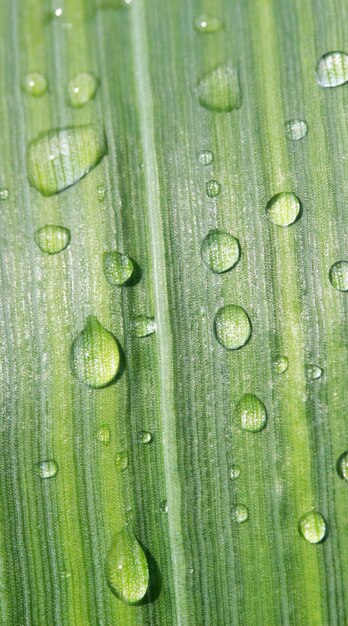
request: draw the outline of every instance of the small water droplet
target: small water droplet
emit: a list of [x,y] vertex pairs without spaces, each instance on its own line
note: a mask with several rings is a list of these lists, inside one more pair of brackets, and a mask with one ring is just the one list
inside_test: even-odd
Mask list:
[[202,150],[198,155],[198,162],[202,165],[206,166],[211,165],[214,159],[213,153],[209,150]]
[[201,105],[210,111],[219,112],[229,112],[240,108],[242,103],[242,96],[239,79],[238,71],[234,65],[230,63],[224,63],[207,73],[200,79],[196,88],[198,99]]
[[230,477],[232,480],[236,480],[239,477],[241,473],[241,469],[239,465],[232,465],[230,471]]
[[201,247],[201,257],[206,266],[215,273],[223,273],[233,268],[238,263],[240,256],[240,247],[238,239],[226,232],[215,229],[210,231],[203,241]]
[[231,516],[233,521],[239,524],[246,522],[249,518],[249,512],[247,507],[243,504],[239,504],[235,506],[234,506],[231,512]]
[[168,513],[168,504],[166,499],[164,499],[160,504],[160,509],[162,513]]
[[138,433],[139,441],[143,444],[147,444],[152,442],[152,435],[150,432],[146,431],[141,431]]
[[60,575],[60,577],[62,580],[66,580],[70,578],[71,576],[71,572],[69,571],[62,571]]
[[321,378],[323,374],[323,369],[320,367],[314,364],[310,364],[306,365],[305,370],[307,380],[315,380]]
[[106,565],[106,576],[108,585],[113,594],[125,603],[133,605],[141,601],[147,592],[149,580],[149,572],[146,557],[144,552],[134,533],[129,528],[125,527],[116,534],[113,542],[107,556]]
[[290,120],[285,123],[285,133],[287,140],[298,141],[302,139],[307,135],[308,131],[308,126],[306,120],[296,119],[294,120]]
[[220,194],[221,190],[221,184],[216,180],[213,179],[206,182],[206,192],[208,197],[212,198],[216,197]]
[[42,461],[37,464],[37,468],[38,476],[43,479],[52,478],[56,476],[58,472],[58,465],[56,461],[52,459],[48,460],[46,460]]
[[102,443],[107,446],[110,445],[110,427],[107,425],[102,425],[96,432],[95,436],[97,441]]
[[348,261],[341,260],[333,264],[330,269],[329,274],[329,279],[332,285],[336,290],[344,292],[348,291]]
[[113,334],[104,328],[95,316],[90,315],[86,321],[86,326],[73,342],[71,349],[71,366],[74,376],[82,383],[93,388],[103,388],[114,380],[118,372],[120,361],[120,353],[117,341]]
[[299,531],[302,537],[311,544],[315,544],[319,543],[323,541],[327,533],[327,525],[323,517],[320,512],[316,511],[310,511],[303,515],[299,522]]
[[232,304],[230,305],[226,305],[217,311],[214,322],[215,333],[218,341],[225,348],[231,350],[235,350],[244,346],[248,341],[252,332],[251,322],[245,310],[240,306]]
[[348,481],[348,451],[346,451],[342,454],[341,454],[337,462],[337,471],[340,477],[345,480]]
[[289,362],[287,357],[283,355],[279,355],[274,359],[273,364],[273,369],[276,374],[281,374],[287,371],[289,363]]
[[340,86],[348,81],[348,53],[336,51],[324,54],[319,60],[316,67],[316,80],[320,87],[327,88]]
[[82,178],[101,161],[107,150],[105,135],[102,128],[91,125],[86,125],[50,131],[42,133],[29,143],[27,159],[28,176],[30,184],[44,196],[51,196],[66,189]]
[[78,74],[68,82],[67,89],[68,103],[74,108],[79,108],[83,106],[93,99],[96,93],[99,83],[98,79],[91,73],[86,72],[82,72]]
[[156,327],[155,324],[155,319],[152,317],[144,315],[139,315],[132,320],[132,330],[135,337],[141,338],[146,337],[154,333]]
[[3,201],[7,200],[9,196],[9,192],[7,188],[0,188],[0,201]]
[[34,238],[36,243],[42,252],[51,255],[56,254],[64,250],[70,244],[70,230],[64,227],[55,225],[47,225],[35,231]]
[[284,227],[288,226],[295,222],[299,216],[301,208],[301,205],[299,200],[295,194],[291,192],[281,192],[272,197],[267,204],[266,210],[268,218],[276,225]]
[[267,412],[264,404],[256,395],[247,393],[242,397],[237,406],[237,417],[241,428],[246,431],[251,432],[259,432],[265,428],[267,420]]
[[112,286],[120,286],[125,285],[132,275],[134,270],[134,266],[132,260],[125,254],[115,251],[110,252],[105,252],[103,255],[103,268],[106,279]]
[[193,567],[188,567],[187,569],[187,573],[190,575],[194,574],[194,570],[195,571]]
[[214,33],[218,31],[223,27],[223,23],[222,19],[216,16],[209,15],[203,14],[196,18],[194,23],[194,27],[197,32],[204,33]]
[[105,198],[106,198],[107,188],[105,185],[101,184],[97,186],[97,198],[100,203],[104,202]]
[[117,452],[115,458],[115,466],[118,472],[119,471],[124,471],[128,468],[129,464],[129,458],[128,453],[125,449],[121,451]]
[[22,89],[29,95],[34,97],[38,97],[44,95],[47,91],[48,85],[46,77],[42,74],[38,72],[31,72],[24,77],[22,85]]

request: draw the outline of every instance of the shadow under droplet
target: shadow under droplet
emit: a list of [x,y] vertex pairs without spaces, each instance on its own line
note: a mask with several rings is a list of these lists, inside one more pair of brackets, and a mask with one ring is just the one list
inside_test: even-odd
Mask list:
[[139,264],[132,258],[130,258],[133,264],[133,270],[132,274],[129,279],[125,282],[123,286],[128,287],[134,286],[138,284],[140,281],[142,277],[142,270]]
[[143,550],[145,554],[147,560],[149,571],[149,584],[147,592],[144,597],[139,603],[138,605],[144,605],[149,604],[155,601],[159,596],[161,591],[162,585],[162,576],[158,564],[156,560],[149,550],[142,543],[141,545]]

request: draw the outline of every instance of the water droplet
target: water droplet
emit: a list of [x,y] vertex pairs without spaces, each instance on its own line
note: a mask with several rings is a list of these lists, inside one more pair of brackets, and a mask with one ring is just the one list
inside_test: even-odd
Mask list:
[[168,513],[168,504],[166,499],[160,503],[160,509],[162,513]]
[[34,239],[41,251],[50,255],[56,254],[64,250],[70,244],[70,230],[64,227],[55,225],[47,225],[34,232]]
[[46,77],[42,74],[38,72],[31,72],[25,76],[22,85],[22,89],[29,95],[34,97],[38,97],[44,95],[47,91],[48,85]]
[[188,567],[187,569],[187,573],[190,575],[194,574],[194,568],[192,567]]
[[316,511],[311,511],[303,515],[299,522],[299,531],[302,537],[310,543],[314,544],[319,543],[324,539],[327,532],[327,525],[323,517],[320,512]]
[[345,480],[348,481],[348,451],[345,451],[339,458],[337,462],[337,471],[340,477]]
[[100,203],[104,202],[105,198],[106,198],[107,188],[106,186],[101,184],[97,186],[97,198]]
[[126,284],[133,274],[134,266],[132,260],[125,254],[115,251],[110,252],[105,252],[103,255],[103,268],[106,279],[112,286],[121,286]]
[[50,460],[46,460],[42,461],[37,464],[37,468],[38,476],[43,479],[51,478],[56,476],[58,472],[58,465],[55,460],[51,459]]
[[318,366],[314,364],[308,364],[305,369],[306,377],[309,380],[313,380],[321,378],[323,374],[323,369]]
[[232,465],[230,471],[230,477],[232,480],[236,480],[239,477],[241,473],[241,469],[239,465]]
[[156,327],[155,324],[155,319],[152,317],[144,315],[139,315],[133,319],[132,324],[132,328],[134,336],[141,338],[146,337],[154,333]]
[[73,127],[41,133],[38,137],[29,143],[27,159],[28,176],[30,184],[44,196],[50,196],[66,189],[78,181],[97,165],[105,154],[107,149],[104,131],[99,127],[91,125]]
[[9,192],[7,188],[0,188],[0,201],[3,201],[7,200],[9,196]]
[[107,446],[110,445],[110,427],[107,425],[102,425],[96,432],[96,439],[97,441],[102,443]]
[[206,166],[211,165],[214,159],[213,153],[209,150],[203,150],[199,153],[198,158],[198,162],[202,165]]
[[289,362],[287,357],[283,355],[279,355],[274,359],[273,364],[273,369],[276,374],[281,374],[287,371],[289,363]]
[[215,332],[217,339],[222,346],[230,350],[235,350],[244,346],[251,336],[252,330],[250,319],[244,309],[240,306],[232,304],[231,305],[227,305],[218,310],[215,317],[214,324]]
[[285,133],[287,140],[298,141],[302,139],[307,135],[308,131],[308,126],[305,120],[297,119],[293,120],[285,122]]
[[62,580],[66,580],[70,578],[71,576],[71,572],[69,571],[62,571],[60,575],[60,577]]
[[93,99],[97,90],[99,83],[98,79],[91,73],[86,72],[82,72],[78,74],[68,82],[67,89],[68,100],[70,105],[75,108],[79,108],[83,106]]
[[115,466],[118,471],[124,471],[128,468],[129,464],[129,460],[128,453],[125,449],[121,451],[117,452],[115,458]]
[[201,247],[201,257],[206,266],[215,273],[223,273],[233,268],[238,263],[240,256],[240,247],[238,239],[226,232],[215,229],[210,231],[203,241]]
[[267,420],[267,412],[264,404],[256,395],[247,393],[242,397],[237,406],[237,417],[241,428],[246,431],[251,432],[259,432],[265,428]]
[[146,431],[140,431],[138,434],[139,439],[142,444],[147,444],[152,442],[152,435],[150,432]]
[[340,86],[348,81],[348,53],[336,51],[324,54],[319,60],[316,67],[316,78],[318,85],[324,88]]
[[216,197],[220,194],[221,190],[221,186],[219,182],[218,181],[213,179],[206,182],[206,192],[208,197],[212,198]]
[[120,360],[120,353],[117,341],[112,333],[105,329],[95,316],[89,315],[86,321],[86,326],[73,342],[71,349],[71,365],[74,376],[82,383],[93,388],[103,388],[114,380],[118,372]]
[[106,578],[110,589],[115,596],[127,604],[136,604],[141,601],[147,592],[149,580],[149,574],[147,560],[144,552],[134,533],[126,527],[116,534],[110,550],[107,556],[106,565]]
[[214,33],[220,30],[223,25],[223,21],[218,17],[204,14],[195,19],[194,27],[197,32],[204,33]]
[[266,210],[268,218],[276,225],[284,227],[288,226],[295,222],[299,215],[301,207],[300,202],[296,195],[291,192],[281,192],[272,197],[267,204]]
[[239,80],[238,71],[235,66],[230,63],[225,63],[218,66],[213,70],[204,75],[199,81],[196,90],[199,101],[202,106],[211,111],[218,112],[229,112],[240,108],[242,103],[242,95]]
[[231,515],[233,521],[238,523],[239,524],[246,522],[249,518],[249,512],[247,507],[244,504],[240,504],[235,506],[232,510]]
[[344,292],[348,291],[348,261],[341,260],[335,263],[331,267],[329,273],[329,278],[332,285],[336,290]]

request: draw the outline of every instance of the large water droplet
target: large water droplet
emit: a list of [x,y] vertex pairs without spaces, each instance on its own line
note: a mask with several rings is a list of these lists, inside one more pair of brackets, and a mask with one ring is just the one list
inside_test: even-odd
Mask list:
[[288,368],[289,362],[287,357],[283,355],[279,355],[274,359],[273,364],[273,369],[276,374],[281,374],[285,372]]
[[284,227],[288,226],[295,222],[300,213],[301,207],[300,201],[294,193],[290,192],[281,192],[272,197],[269,201],[266,208],[268,218],[276,225]]
[[306,378],[309,380],[315,380],[321,378],[323,374],[323,369],[320,367],[314,364],[307,364],[305,368]]
[[22,85],[22,89],[28,94],[32,96],[37,97],[44,95],[47,91],[48,86],[46,77],[42,74],[38,72],[34,72],[27,74],[24,78]]
[[230,471],[230,477],[232,480],[236,480],[239,477],[241,473],[241,469],[239,465],[232,465]]
[[207,267],[216,273],[223,273],[233,268],[238,263],[240,256],[240,248],[238,240],[227,232],[221,231],[215,229],[210,231],[203,241],[201,247],[201,256],[203,261]]
[[114,380],[118,372],[120,360],[120,353],[118,344],[113,334],[104,328],[97,318],[91,315],[87,319],[85,328],[81,332],[74,341],[71,348],[71,365],[73,373],[80,382],[93,388],[103,388]]
[[231,516],[233,521],[239,524],[246,522],[249,518],[249,512],[247,507],[243,504],[239,504],[234,506],[231,512]]
[[107,556],[106,567],[106,576],[109,587],[114,595],[127,604],[136,604],[141,601],[147,592],[149,580],[149,575],[148,566],[145,554],[140,544],[132,531],[125,526],[122,530],[117,533]]
[[96,432],[95,436],[97,441],[102,443],[106,446],[110,445],[110,427],[107,425],[102,425]]
[[83,177],[94,167],[98,164],[106,152],[106,141],[103,128],[92,125],[73,127],[41,133],[37,138],[30,142],[28,149],[27,166],[29,182],[34,187],[44,196],[50,196],[62,191],[75,183]]
[[3,201],[7,200],[9,196],[9,192],[7,188],[0,188],[0,201]]
[[204,75],[200,80],[196,88],[199,101],[201,105],[209,110],[216,112],[229,112],[240,108],[242,103],[242,94],[239,80],[238,71],[234,65],[230,63],[225,63],[218,66],[213,70]]
[[250,338],[252,330],[250,319],[244,309],[240,306],[232,304],[222,307],[216,314],[214,324],[216,337],[221,345],[227,349],[232,350],[238,349],[244,346]]
[[337,462],[337,471],[340,477],[345,480],[348,481],[348,451],[345,451],[339,458]]
[[213,161],[214,160],[213,153],[209,150],[202,150],[198,155],[198,162],[202,165],[206,166],[210,165]]
[[205,14],[201,14],[198,18],[195,19],[194,26],[196,31],[202,33],[213,33],[219,31],[223,25],[223,21],[219,17]]
[[155,319],[152,317],[144,315],[139,315],[132,320],[132,330],[135,337],[141,338],[146,337],[154,333],[156,327],[155,324]]
[[152,442],[152,435],[150,432],[146,431],[141,431],[138,433],[139,441],[143,444],[147,444]]
[[91,73],[85,72],[81,72],[69,81],[67,87],[67,93],[69,105],[75,108],[79,108],[83,106],[93,99],[97,90],[99,82],[97,78]]
[[132,260],[126,255],[117,251],[103,253],[103,268],[106,279],[112,286],[121,286],[126,284],[133,274],[134,266]]
[[331,267],[329,273],[329,278],[332,285],[336,290],[344,292],[348,291],[348,261],[341,260],[335,263]]
[[299,531],[301,535],[304,539],[310,543],[314,544],[319,543],[324,540],[325,536],[327,533],[327,525],[323,517],[320,512],[316,511],[311,511],[303,515],[299,522]]
[[206,182],[206,192],[208,197],[212,198],[216,197],[220,194],[221,190],[221,185],[217,180],[213,179]]
[[285,134],[288,139],[294,141],[298,141],[302,139],[307,135],[308,131],[308,126],[305,120],[298,119],[293,120],[285,122]]
[[64,250],[70,244],[70,230],[64,227],[55,225],[47,225],[34,232],[34,239],[41,251],[50,255],[56,254]]
[[237,417],[241,428],[246,431],[251,432],[258,432],[265,428],[267,420],[267,412],[264,404],[256,395],[247,393],[242,397],[237,406]]
[[128,468],[129,464],[129,458],[127,450],[122,450],[118,452],[117,452],[115,456],[115,466],[118,472],[119,471],[124,471]]
[[340,86],[348,81],[348,53],[336,51],[324,54],[319,60],[316,67],[316,80],[319,85],[324,88]]
[[37,464],[37,472],[39,477],[43,479],[51,478],[56,476],[58,472],[58,466],[57,462],[53,459],[49,459],[51,460],[46,460],[42,461]]

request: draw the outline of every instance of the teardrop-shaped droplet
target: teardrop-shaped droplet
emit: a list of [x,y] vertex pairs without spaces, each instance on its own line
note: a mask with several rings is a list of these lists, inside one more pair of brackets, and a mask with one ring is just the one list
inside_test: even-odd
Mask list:
[[303,515],[299,522],[299,531],[302,537],[311,544],[315,544],[319,543],[323,541],[327,533],[327,525],[321,513],[317,511],[310,511]]
[[348,291],[348,261],[341,260],[333,264],[330,269],[329,276],[330,281],[332,286],[338,291],[344,292]]
[[55,225],[47,225],[35,231],[34,238],[36,243],[42,252],[51,255],[56,254],[64,250],[70,244],[70,230],[64,227]]
[[146,444],[151,443],[152,441],[152,435],[150,432],[146,431],[140,431],[138,434],[139,440],[141,443]]
[[139,603],[143,598],[147,592],[149,581],[149,572],[146,557],[144,552],[134,533],[125,526],[122,530],[117,533],[107,556],[106,565],[106,576],[108,585],[113,594],[125,603],[133,605]]
[[249,512],[247,507],[243,504],[239,504],[234,506],[231,512],[231,516],[233,521],[239,524],[244,523],[249,519]]
[[308,131],[308,126],[305,120],[297,119],[293,120],[290,120],[285,123],[285,134],[288,140],[294,141],[298,141],[302,139],[307,135]]
[[229,112],[240,108],[242,103],[242,95],[237,68],[231,63],[225,63],[218,66],[214,69],[203,76],[200,80],[196,88],[198,99],[201,105],[210,111],[219,112]]
[[155,324],[155,319],[152,317],[144,315],[139,315],[132,320],[132,327],[133,335],[139,338],[143,338],[148,336],[154,333],[156,327]]
[[112,286],[123,286],[131,277],[134,270],[134,266],[132,260],[125,254],[115,251],[110,252],[105,252],[103,255],[103,268],[106,279]]
[[220,194],[221,190],[221,185],[217,180],[213,179],[206,182],[206,192],[208,197],[212,198],[216,197]]
[[305,370],[307,380],[315,380],[321,378],[323,374],[323,369],[320,367],[314,364],[310,364],[306,365]]
[[162,513],[168,513],[168,504],[166,499],[165,499],[161,501],[160,505],[160,509]]
[[106,446],[110,445],[110,427],[107,425],[102,425],[96,432],[95,436],[97,441],[102,443]]
[[214,324],[216,337],[220,344],[225,348],[231,350],[235,350],[244,346],[250,338],[252,330],[250,319],[244,309],[238,305],[230,304],[232,305],[227,305],[218,310],[215,317]]
[[202,33],[214,33],[220,30],[223,26],[223,22],[221,18],[214,16],[206,14],[199,15],[199,17],[195,19],[194,26],[196,31]]
[[267,412],[264,404],[256,395],[248,393],[244,395],[238,403],[237,408],[237,419],[242,430],[250,432],[259,432],[265,428],[267,421]]
[[67,89],[68,103],[74,108],[79,108],[83,106],[93,99],[97,90],[99,82],[97,78],[92,73],[86,72],[82,72],[78,74],[68,82]]
[[122,450],[118,452],[117,452],[115,456],[115,466],[118,472],[119,471],[124,471],[128,468],[129,464],[129,458],[127,450]]
[[71,364],[73,373],[80,382],[93,388],[103,388],[114,380],[118,372],[120,361],[120,353],[117,341],[113,334],[104,328],[97,318],[91,315],[87,319],[85,328],[81,332],[74,341],[71,348]]
[[274,359],[273,364],[273,369],[276,374],[281,374],[287,371],[289,363],[289,362],[287,357],[283,355],[279,355]]
[[335,51],[324,54],[318,61],[316,69],[316,80],[319,85],[324,88],[336,87],[342,85],[348,81],[348,54],[344,52]]
[[3,187],[4,188],[0,188],[0,201],[4,201],[8,199],[9,195],[9,193],[8,189]]
[[348,481],[348,451],[346,451],[342,454],[341,454],[337,462],[337,471],[340,477],[345,480]]
[[294,223],[300,215],[301,205],[299,200],[295,194],[291,192],[281,192],[272,197],[269,201],[266,208],[267,216],[275,225],[285,227]]
[[31,72],[25,76],[22,85],[23,90],[29,95],[34,97],[38,97],[44,95],[47,91],[48,86],[46,77],[42,74],[38,72]]
[[53,459],[48,459],[50,460],[45,460],[38,463],[37,466],[37,472],[39,477],[43,479],[51,478],[56,476],[58,472],[58,466],[57,462]]
[[107,151],[104,129],[93,125],[87,125],[49,131],[42,133],[28,145],[27,164],[29,183],[44,196],[51,196],[66,189],[82,178],[99,163]]
[[213,162],[214,158],[213,153],[209,150],[202,150],[198,155],[198,162],[202,165],[207,166],[209,165]]
[[201,247],[201,256],[203,261],[208,268],[215,273],[223,273],[233,268],[238,263],[240,256],[240,247],[238,239],[226,232],[215,229],[210,231],[203,241]]

